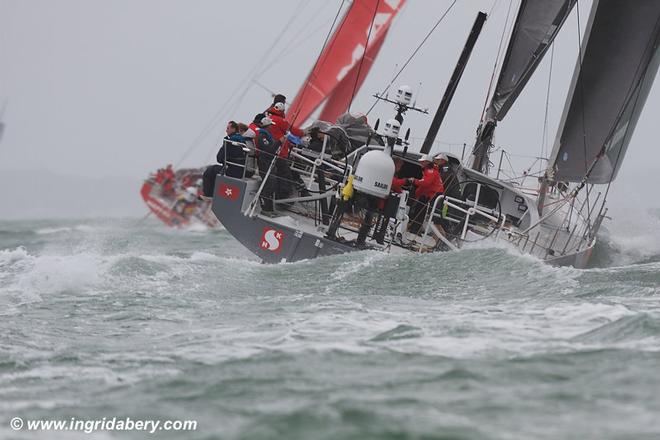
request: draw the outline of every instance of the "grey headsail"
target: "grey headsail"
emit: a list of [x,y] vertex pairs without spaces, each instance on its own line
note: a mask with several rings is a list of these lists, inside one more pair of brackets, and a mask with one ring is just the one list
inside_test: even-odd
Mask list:
[[512,34],[509,45],[491,104],[495,111],[495,117],[499,122],[503,119],[525,86],[542,59],[575,4],[576,0],[528,0],[522,2]]
[[488,149],[491,143],[496,123],[504,118],[542,60],[544,56],[575,4],[577,0],[522,0],[494,93],[488,110],[484,120],[473,152],[474,156],[473,168],[485,173],[488,161]]
[[622,162],[640,113],[643,107],[660,63],[659,45],[660,41],[660,0],[595,0],[585,39],[582,61],[577,64],[573,82],[551,158],[550,176],[556,181],[580,182],[587,176],[589,183],[600,184],[611,182],[616,176]]

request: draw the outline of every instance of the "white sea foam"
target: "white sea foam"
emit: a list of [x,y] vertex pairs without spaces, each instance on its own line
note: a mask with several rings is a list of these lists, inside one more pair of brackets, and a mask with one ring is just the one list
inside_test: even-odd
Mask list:
[[192,253],[190,257],[190,261],[218,261],[222,259],[216,255],[205,252],[199,251]]
[[44,255],[23,260],[26,262],[17,278],[14,288],[22,292],[30,292],[39,294],[57,292],[67,290],[78,290],[101,283],[103,274],[117,257],[103,257],[92,254],[78,254],[76,255]]
[[611,223],[606,224],[607,230],[606,237],[617,252],[614,259],[616,264],[630,264],[660,255],[660,217],[657,212],[652,212],[642,205],[622,206],[614,205],[611,211],[612,219]]
[[0,269],[6,266],[13,264],[17,261],[25,259],[29,256],[27,252],[24,247],[20,246],[20,247],[14,249],[10,249],[0,250]]
[[48,235],[66,232],[83,232],[87,233],[92,232],[96,229],[93,226],[81,224],[82,225],[78,225],[69,227],[49,227],[37,229],[35,233],[39,235]]
[[40,301],[41,295],[67,291],[84,291],[95,292],[115,286],[117,273],[113,272],[113,268],[125,261],[135,257],[148,262],[162,264],[165,268],[163,273],[147,273],[144,278],[133,282],[151,282],[165,287],[172,276],[183,276],[193,271],[195,267],[204,262],[226,262],[243,266],[246,262],[220,257],[204,252],[195,252],[188,256],[181,256],[162,254],[145,254],[135,251],[124,253],[106,255],[102,253],[90,251],[83,251],[79,253],[69,253],[33,255],[27,252],[25,248],[20,247],[13,249],[0,251],[0,294],[9,294],[21,297],[21,302]]
[[388,257],[388,254],[374,251],[370,251],[362,254],[365,257],[360,261],[356,261],[355,256],[350,256],[350,261],[342,264],[332,275],[332,279],[337,282],[340,282],[357,273],[367,270],[371,266],[381,260]]
[[202,233],[207,232],[212,229],[206,225],[202,223],[198,222],[191,222],[186,226],[182,229],[188,232]]

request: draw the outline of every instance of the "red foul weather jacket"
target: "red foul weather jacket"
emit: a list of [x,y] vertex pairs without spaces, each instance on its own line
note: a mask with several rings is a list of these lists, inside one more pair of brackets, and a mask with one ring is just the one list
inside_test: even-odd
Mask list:
[[407,182],[407,178],[400,178],[394,177],[392,181],[391,190],[393,192],[397,193],[401,193],[402,191],[403,186],[405,186]]
[[275,139],[283,141],[283,145],[278,156],[284,158],[288,157],[290,147],[289,142],[282,138],[286,136],[287,132],[299,137],[303,136],[303,131],[291,125],[285,117],[284,112],[281,111],[273,107],[266,110],[274,124],[268,128]]
[[415,198],[419,200],[420,198],[425,197],[431,200],[436,194],[444,192],[444,187],[438,168],[434,166],[423,169],[423,177],[420,179],[414,179],[413,182],[416,188],[415,194]]

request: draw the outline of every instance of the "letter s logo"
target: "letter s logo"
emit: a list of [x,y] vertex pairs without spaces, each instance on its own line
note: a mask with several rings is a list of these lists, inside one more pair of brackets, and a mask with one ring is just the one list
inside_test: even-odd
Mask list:
[[262,249],[278,253],[281,249],[284,236],[283,232],[272,228],[266,227],[264,229],[260,245]]

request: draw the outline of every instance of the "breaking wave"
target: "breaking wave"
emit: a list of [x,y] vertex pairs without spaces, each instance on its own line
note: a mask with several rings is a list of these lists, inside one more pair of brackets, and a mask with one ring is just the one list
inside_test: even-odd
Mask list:
[[587,332],[574,337],[574,341],[589,343],[626,343],[629,347],[629,343],[636,342],[651,342],[658,346],[660,342],[660,318],[646,313],[639,313],[622,317],[616,320],[609,322]]
[[656,262],[660,261],[660,215],[657,211],[643,210],[637,207],[633,207],[613,217],[612,221],[601,230],[593,258],[593,265],[597,267],[610,266],[617,266],[641,263]]

